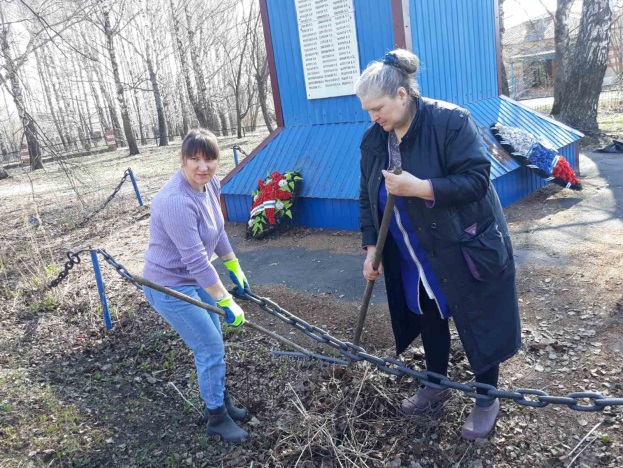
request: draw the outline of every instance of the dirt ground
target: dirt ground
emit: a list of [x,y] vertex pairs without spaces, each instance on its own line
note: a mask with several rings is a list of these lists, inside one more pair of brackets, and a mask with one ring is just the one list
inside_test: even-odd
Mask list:
[[[66,249],[89,245],[105,249],[133,273],[140,273],[148,234],[148,206],[151,198],[176,168],[175,147],[148,149],[131,158],[121,152],[52,164],[33,174],[13,171],[11,179],[0,181],[0,419],[0,466],[278,466],[505,467],[526,466],[563,467],[623,466],[623,419],[620,407],[597,413],[577,412],[556,404],[539,410],[505,402],[495,431],[488,439],[469,444],[460,438],[461,425],[471,406],[471,400],[457,393],[437,418],[412,419],[396,414],[401,400],[415,391],[414,378],[385,375],[366,363],[345,367],[273,355],[285,347],[247,328],[226,331],[228,386],[235,398],[249,409],[252,417],[245,425],[252,437],[242,445],[230,446],[205,437],[192,355],[175,334],[146,303],[141,293],[122,280],[109,265],[101,265],[115,328],[105,330],[90,261],[85,254],[59,287],[42,295],[40,286],[60,272]],[[623,398],[623,277],[623,156],[587,153],[581,157],[583,192],[574,192],[550,185],[506,209],[516,256],[524,343],[519,354],[503,365],[500,385],[502,389],[536,388],[558,396],[582,389]],[[362,257],[358,233],[295,228],[261,242],[244,239],[244,225],[229,224],[227,229],[254,291],[346,342],[352,337],[364,284],[361,274]],[[381,282],[377,285],[364,336],[364,347],[378,356],[393,356],[393,341]],[[337,354],[248,303],[247,317],[310,349],[332,355]],[[115,199],[82,228],[71,228],[105,201],[128,166],[135,171],[146,207],[138,207],[130,184],[126,182]],[[459,342],[454,335],[450,377],[459,382],[473,378]],[[423,368],[423,351],[419,340],[402,358],[415,369]],[[231,150],[223,149],[222,177],[232,166]],[[241,145],[252,149],[263,135],[251,135]],[[234,139],[221,142],[226,149]]]

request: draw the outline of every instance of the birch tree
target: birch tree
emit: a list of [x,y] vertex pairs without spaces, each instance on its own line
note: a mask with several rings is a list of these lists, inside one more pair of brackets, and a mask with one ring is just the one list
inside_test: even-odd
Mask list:
[[[6,12],[2,3],[0,3],[0,52],[4,62],[3,66],[4,76],[0,76],[0,84],[9,85],[8,91],[12,97],[14,103],[18,113],[19,118],[22,123],[25,136],[30,156],[30,166],[32,170],[43,169],[40,144],[37,138],[37,131],[33,120],[26,107],[26,103],[23,94],[20,76],[18,74],[20,68],[26,61],[28,55],[27,51],[19,57],[14,56],[11,44],[11,24],[7,19]],[[36,36],[32,36],[27,46],[27,50],[31,48],[34,52],[34,43]]]
[[557,0],[557,5],[556,12],[554,16],[555,46],[555,61],[554,88],[554,101],[551,113],[556,116],[560,113],[561,102],[565,94],[565,87],[567,79],[567,73],[568,65],[572,51],[570,45],[570,29],[569,16],[575,0]]
[[561,96],[558,118],[567,124],[589,134],[598,132],[597,114],[599,99],[608,62],[610,32],[612,21],[612,12],[610,6],[610,0],[584,0],[579,32],[574,50],[567,65],[562,97]]
[[257,12],[252,33],[251,40],[250,60],[257,88],[257,93],[259,104],[265,124],[269,132],[274,131],[273,120],[269,105],[269,74],[266,50],[263,35],[261,19],[259,12]]
[[124,88],[119,71],[119,67],[114,42],[115,37],[120,31],[124,25],[122,21],[128,22],[124,15],[126,4],[124,3],[120,5],[120,9],[116,24],[113,24],[111,20],[111,9],[108,7],[103,7],[101,14],[101,19],[100,23],[106,39],[106,45],[109,56],[116,88],[117,98],[120,109],[124,132],[129,149],[131,155],[139,154],[139,151],[132,127]]

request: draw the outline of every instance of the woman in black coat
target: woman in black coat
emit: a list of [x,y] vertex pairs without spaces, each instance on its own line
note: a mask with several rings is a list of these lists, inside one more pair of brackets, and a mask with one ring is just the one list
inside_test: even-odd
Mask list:
[[[420,97],[414,76],[419,66],[419,59],[409,51],[397,49],[367,67],[356,84],[356,93],[374,123],[366,132],[361,143],[360,221],[363,247],[368,251],[364,266],[364,277],[372,281],[385,271],[388,301],[397,350],[400,355],[420,333],[425,350],[427,370],[445,376],[448,368],[450,348],[449,317],[453,319],[477,382],[497,386],[500,363],[514,355],[520,347],[521,337],[512,246],[501,205],[489,178],[490,164],[486,156],[483,142],[477,128],[466,110],[451,104]],[[462,435],[471,440],[489,435],[499,412],[499,399],[478,399],[463,428]],[[402,411],[408,414],[424,414],[438,409],[450,396],[450,390],[440,390],[424,386],[402,403]],[[389,192],[397,198],[380,268],[376,271],[371,267],[379,228]],[[404,169],[399,176],[390,171],[397,165]]]

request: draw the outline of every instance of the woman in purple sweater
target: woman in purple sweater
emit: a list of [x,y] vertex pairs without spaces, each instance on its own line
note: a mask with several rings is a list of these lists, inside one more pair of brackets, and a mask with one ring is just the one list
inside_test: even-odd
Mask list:
[[[145,257],[144,278],[176,290],[204,303],[221,307],[227,314],[225,321],[236,327],[244,323],[244,312],[235,302],[222,283],[210,260],[214,253],[219,256],[230,273],[231,278],[240,289],[249,290],[249,285],[229,242],[224,226],[224,220],[220,207],[220,183],[214,176],[219,162],[219,148],[215,136],[204,128],[189,131],[184,139],[181,150],[181,167],[156,195],[151,205],[150,238]],[[201,308],[146,287],[144,292],[149,303],[178,333],[194,354],[200,393],[207,406],[207,435],[220,435],[225,441],[240,442],[249,434],[234,422],[246,419],[246,410],[234,407],[225,389],[225,374],[224,347],[221,328],[218,316]]]

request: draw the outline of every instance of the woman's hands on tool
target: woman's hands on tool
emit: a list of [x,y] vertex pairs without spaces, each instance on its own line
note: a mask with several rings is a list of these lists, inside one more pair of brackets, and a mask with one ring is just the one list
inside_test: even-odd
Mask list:
[[236,304],[231,295],[228,294],[227,296],[221,299],[216,302],[219,307],[226,313],[225,321],[234,327],[237,327],[245,323],[245,319],[244,312],[240,306]]
[[417,197],[427,200],[434,200],[434,194],[432,186],[429,180],[421,179],[405,171],[398,175],[388,171],[383,170],[382,173],[385,179],[385,183],[388,193],[398,196]]
[[373,281],[377,279],[383,272],[382,261],[379,265],[378,270],[373,270],[373,263],[374,257],[376,250],[376,246],[367,246],[367,254],[366,258],[364,262],[363,275],[365,279],[369,281]]

